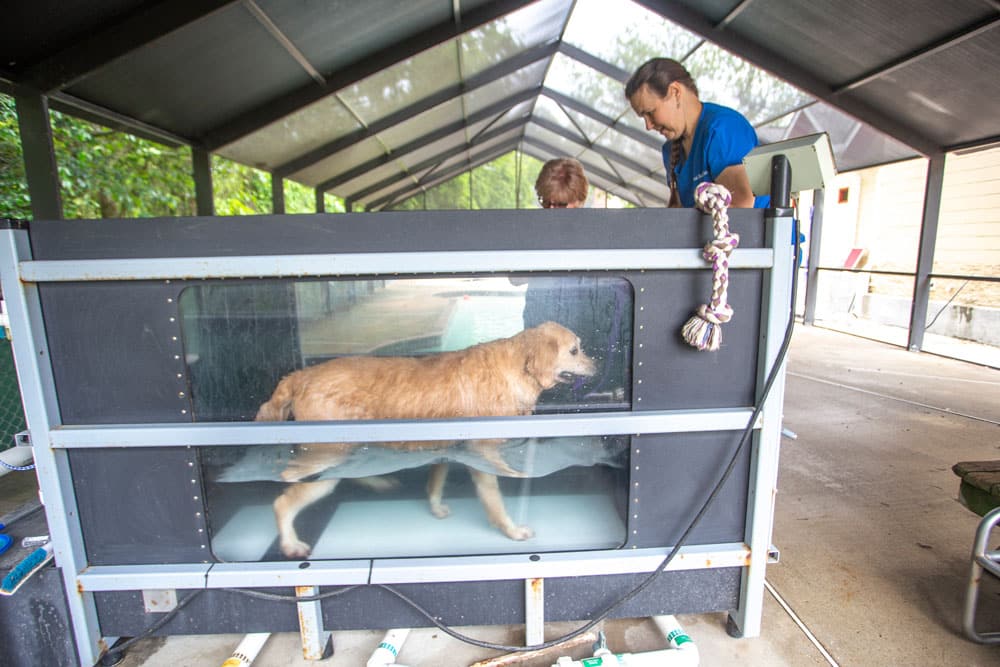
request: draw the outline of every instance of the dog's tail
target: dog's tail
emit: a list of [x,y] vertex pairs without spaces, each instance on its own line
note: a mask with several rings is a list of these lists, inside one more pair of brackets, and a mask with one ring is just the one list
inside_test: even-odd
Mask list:
[[290,376],[286,376],[279,383],[269,400],[261,405],[255,417],[255,421],[287,421],[292,411],[292,401],[293,397],[292,386],[292,382],[290,382]]

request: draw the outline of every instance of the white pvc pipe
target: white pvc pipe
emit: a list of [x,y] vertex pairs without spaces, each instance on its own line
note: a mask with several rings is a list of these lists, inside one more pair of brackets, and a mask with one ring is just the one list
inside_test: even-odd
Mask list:
[[389,629],[380,643],[367,662],[365,667],[387,667],[391,666],[400,667],[406,667],[395,662],[397,655],[408,635],[410,631],[409,629]]
[[[0,451],[0,461],[10,466],[19,467],[29,465],[33,462],[33,451],[31,447],[23,446],[17,446],[6,450]],[[14,471],[5,466],[0,465],[0,477]]]
[[[611,654],[607,649],[599,649],[592,658],[577,661],[565,656],[560,658],[552,667],[585,667],[596,664],[607,667],[698,667],[700,661],[697,647],[682,629],[674,616],[657,616],[652,619],[663,633],[671,648],[640,653]],[[595,658],[601,658],[600,664],[593,662]]]
[[223,663],[222,667],[247,667],[252,664],[269,638],[271,633],[252,633],[246,635],[227,660]]

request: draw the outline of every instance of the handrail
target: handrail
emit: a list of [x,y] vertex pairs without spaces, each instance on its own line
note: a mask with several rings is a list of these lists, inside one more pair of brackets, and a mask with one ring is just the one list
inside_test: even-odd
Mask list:
[[[821,266],[816,268],[819,271],[827,271],[853,273],[866,273],[876,275],[885,275],[904,276],[915,277],[915,272],[895,271],[858,268],[826,267]],[[933,278],[952,280],[965,280],[985,282],[1000,282],[1000,276],[986,276],[955,274],[930,273],[928,277]]]

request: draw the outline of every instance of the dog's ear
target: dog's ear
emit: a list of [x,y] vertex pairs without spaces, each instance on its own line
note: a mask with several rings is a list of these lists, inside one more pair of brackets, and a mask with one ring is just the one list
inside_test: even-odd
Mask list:
[[550,388],[556,384],[555,376],[555,367],[558,357],[558,342],[547,330],[544,324],[524,331],[525,363],[525,370],[544,389]]

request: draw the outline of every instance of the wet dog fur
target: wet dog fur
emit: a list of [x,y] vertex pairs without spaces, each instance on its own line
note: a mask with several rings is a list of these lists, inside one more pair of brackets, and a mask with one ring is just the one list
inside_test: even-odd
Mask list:
[[[555,322],[546,322],[507,338],[482,343],[459,351],[438,353],[422,357],[347,356],[296,371],[282,378],[269,400],[260,406],[256,421],[310,421],[386,419],[422,419],[530,415],[542,390],[595,373],[594,361],[583,352],[576,334]],[[350,452],[354,443],[318,443],[298,445],[281,478],[290,483],[274,503],[281,550],[288,558],[307,558],[312,548],[300,539],[293,524],[300,511],[334,491],[340,479],[305,480],[339,464]],[[529,527],[517,525],[506,512],[496,475],[469,468],[476,490],[490,522],[511,539],[524,540],[534,535]],[[432,513],[441,519],[450,512],[442,500],[448,464],[442,463],[432,466],[428,484],[428,497]],[[505,476],[521,475],[502,460],[497,447],[504,440],[478,440],[465,443]],[[401,450],[443,446],[441,442],[398,442],[385,444]],[[392,483],[378,477],[354,480],[378,488]]]

